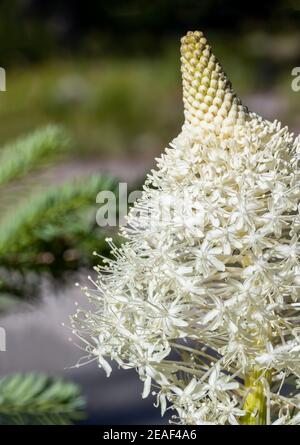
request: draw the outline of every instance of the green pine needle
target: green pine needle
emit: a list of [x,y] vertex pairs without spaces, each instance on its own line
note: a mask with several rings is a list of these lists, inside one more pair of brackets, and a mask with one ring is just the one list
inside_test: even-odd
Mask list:
[[3,185],[15,180],[23,177],[31,170],[41,166],[46,161],[60,154],[68,148],[70,141],[68,134],[62,128],[51,125],[38,130],[31,134],[5,146],[0,151],[0,185]]
[[17,424],[29,424],[33,425],[42,424],[69,424],[83,417],[83,413],[84,401],[80,395],[79,387],[72,383],[68,383],[59,378],[52,378],[42,374],[29,373],[31,374],[16,374],[3,377],[0,381],[0,425]]
[[41,244],[50,244],[59,239],[64,239],[70,247],[80,247],[80,241],[87,241],[88,236],[95,238],[91,232],[96,229],[95,216],[97,207],[96,196],[101,190],[110,190],[117,194],[117,182],[109,176],[102,176],[96,175],[91,177],[68,182],[60,186],[54,186],[33,195],[16,209],[6,214],[4,219],[0,223],[0,264],[13,256],[19,261],[23,256],[27,262],[41,250]]

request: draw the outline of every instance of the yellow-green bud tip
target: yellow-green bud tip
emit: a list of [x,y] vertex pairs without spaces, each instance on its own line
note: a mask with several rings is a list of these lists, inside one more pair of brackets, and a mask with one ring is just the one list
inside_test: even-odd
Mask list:
[[183,99],[184,105],[185,123],[197,126],[205,122],[209,124],[213,124],[216,131],[225,134],[230,134],[236,125],[243,125],[247,114],[247,110],[232,90],[231,84],[221,66],[213,54],[202,32],[197,31],[193,32],[189,31],[181,40],[181,67],[183,83]]

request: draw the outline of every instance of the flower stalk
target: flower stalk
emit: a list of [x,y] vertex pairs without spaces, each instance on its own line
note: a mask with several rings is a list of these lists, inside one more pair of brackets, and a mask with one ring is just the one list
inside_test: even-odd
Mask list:
[[241,424],[248,425],[267,425],[267,402],[265,382],[270,385],[271,381],[271,372],[268,370],[265,376],[260,370],[254,369],[247,374],[245,379],[246,397],[243,406],[243,410],[247,413],[241,419]]

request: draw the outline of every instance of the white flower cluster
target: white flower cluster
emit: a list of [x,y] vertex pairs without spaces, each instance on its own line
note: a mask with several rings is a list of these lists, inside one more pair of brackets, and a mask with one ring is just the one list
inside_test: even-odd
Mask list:
[[94,307],[89,311],[79,309],[73,317],[73,331],[85,342],[88,355],[96,357],[108,375],[112,372],[108,357],[124,369],[135,368],[144,384],[143,397],[147,397],[152,390],[163,415],[166,410],[174,410],[173,421],[184,424],[232,424],[249,423],[300,424],[300,399],[297,394],[297,381],[300,377],[300,270],[299,266],[300,194],[300,141],[277,122],[270,123],[253,114],[248,114],[243,125],[236,124],[230,133],[219,133],[212,122],[186,123],[181,133],[159,159],[157,169],[148,176],[143,194],[129,213],[127,226],[121,230],[126,242],[119,249],[108,239],[115,259],[104,259],[104,264],[96,268],[99,273],[92,290],[85,290]]

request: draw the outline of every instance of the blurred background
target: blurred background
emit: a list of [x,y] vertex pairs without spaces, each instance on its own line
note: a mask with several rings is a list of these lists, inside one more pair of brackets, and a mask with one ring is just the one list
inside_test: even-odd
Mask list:
[[298,134],[300,130],[300,93],[292,90],[292,69],[300,65],[300,0],[273,0],[272,4],[256,0],[250,2],[206,0],[122,0],[80,2],[49,0],[1,0],[0,5],[0,66],[6,69],[6,92],[0,92],[0,325],[6,330],[6,351],[0,354],[0,423],[63,423],[71,421],[95,424],[155,424],[167,422],[166,418],[162,420],[151,399],[141,400],[141,386],[135,373],[116,370],[108,380],[95,362],[78,368],[74,367],[84,353],[69,341],[70,333],[60,324],[68,322],[68,315],[75,311],[74,303],[85,304],[82,294],[74,284],[77,280],[85,286],[95,260],[92,251],[109,254],[103,238],[109,234],[119,243],[117,234],[97,226],[95,222],[97,192],[108,189],[118,192],[118,181],[126,181],[131,189],[140,187],[148,170],[154,166],[154,159],[180,130],[183,120],[179,55],[179,38],[189,30],[203,30],[244,104],[268,119],[278,118]]

